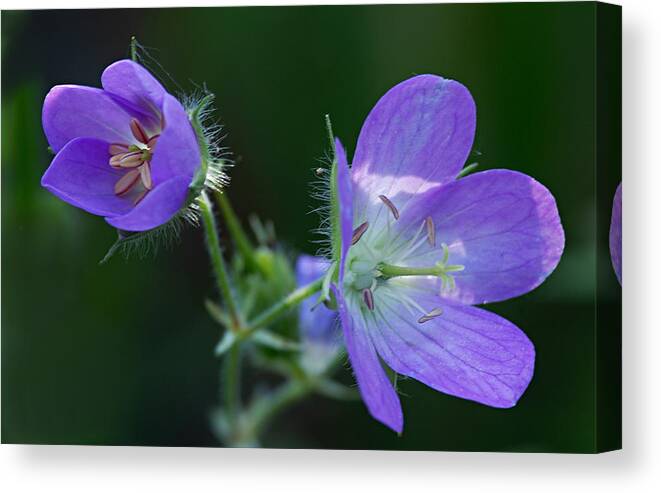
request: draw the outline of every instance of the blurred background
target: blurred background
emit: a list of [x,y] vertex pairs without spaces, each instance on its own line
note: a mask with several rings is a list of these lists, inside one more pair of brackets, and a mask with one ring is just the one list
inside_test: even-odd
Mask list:
[[[215,294],[200,230],[188,228],[176,244],[144,259],[113,258],[107,265],[97,264],[115,238],[115,231],[101,219],[67,205],[40,188],[39,179],[51,160],[40,124],[41,103],[50,86],[65,83],[99,86],[102,69],[115,60],[127,57],[129,39],[134,34],[170,75],[163,81],[172,92],[189,91],[204,83],[215,93],[219,117],[236,162],[228,192],[242,220],[252,213],[275,222],[279,239],[292,251],[316,252],[311,231],[317,222],[309,183],[327,147],[323,115],[330,112],[336,133],[352,153],[361,124],[374,103],[389,87],[415,74],[434,73],[463,82],[477,102],[478,124],[473,154],[481,169],[505,167],[529,174],[547,186],[557,199],[568,245],[557,271],[537,290],[517,299],[488,306],[523,329],[537,346],[535,378],[515,409],[493,409],[438,393],[411,379],[401,384],[406,430],[401,438],[370,418],[361,402],[340,402],[314,397],[282,414],[262,440],[266,447],[581,452],[594,450],[597,437],[595,366],[605,389],[619,386],[619,362],[598,363],[595,352],[595,309],[598,305],[600,327],[613,336],[605,346],[619,345],[620,288],[610,266],[607,235],[612,196],[621,177],[617,168],[595,170],[595,6],[589,3],[547,4],[364,6],[2,12],[2,442],[9,443],[217,446],[208,418],[218,399],[219,365],[212,352],[220,333],[203,308],[204,298]],[[600,426],[618,426],[619,408],[603,409]],[[350,372],[344,368],[341,378],[350,383]],[[599,212],[595,206],[597,185],[600,191]]]

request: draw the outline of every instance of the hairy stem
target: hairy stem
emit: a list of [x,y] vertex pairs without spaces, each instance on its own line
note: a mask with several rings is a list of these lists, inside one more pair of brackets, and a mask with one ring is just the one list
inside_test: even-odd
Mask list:
[[223,395],[224,409],[227,417],[227,421],[231,431],[232,437],[237,433],[239,422],[239,418],[241,411],[241,401],[240,397],[241,381],[241,348],[238,344],[231,347],[225,357],[223,369],[224,376]]
[[241,319],[239,310],[234,297],[228,272],[220,247],[219,236],[211,202],[206,192],[201,193],[200,208],[207,246],[219,291],[223,299],[232,320],[232,327],[234,331],[238,331],[241,325]]
[[248,268],[252,270],[259,270],[259,265],[257,261],[253,247],[247,235],[242,227],[238,218],[225,192],[216,192],[216,199],[219,205],[229,231],[239,251],[245,259]]

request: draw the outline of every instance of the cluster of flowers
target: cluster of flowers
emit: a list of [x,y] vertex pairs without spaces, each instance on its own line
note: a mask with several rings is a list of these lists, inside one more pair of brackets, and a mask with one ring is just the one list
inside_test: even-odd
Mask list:
[[[404,427],[399,397],[384,369],[384,363],[396,373],[413,378],[441,392],[498,408],[513,407],[531,382],[535,360],[535,348],[524,332],[506,319],[476,306],[518,297],[538,287],[557,266],[563,253],[565,238],[554,196],[544,186],[526,174],[502,169],[466,174],[463,169],[472,147],[476,124],[476,107],[470,92],[460,83],[434,75],[418,75],[395,86],[378,101],[363,124],[351,165],[340,141],[335,139],[332,181],[331,227],[334,245],[332,258],[300,256],[295,267],[300,286],[324,277],[321,301],[309,297],[299,305],[302,365],[311,373],[321,373],[346,349],[362,398],[373,417],[399,433]],[[190,203],[191,184],[202,162],[199,139],[185,109],[144,67],[127,59],[111,64],[102,74],[102,89],[69,85],[53,87],[43,105],[43,125],[49,144],[57,154],[42,179],[42,185],[64,201],[104,218],[117,229],[130,232],[146,231],[168,222]],[[612,215],[611,248],[616,273],[621,280],[621,196],[619,187]]]

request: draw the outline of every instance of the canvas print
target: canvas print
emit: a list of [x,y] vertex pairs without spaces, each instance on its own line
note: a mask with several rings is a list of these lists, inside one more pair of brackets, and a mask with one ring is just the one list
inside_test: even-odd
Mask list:
[[620,8],[605,3],[470,4],[23,11],[2,12],[2,439],[3,443],[593,453],[620,448],[622,238]]

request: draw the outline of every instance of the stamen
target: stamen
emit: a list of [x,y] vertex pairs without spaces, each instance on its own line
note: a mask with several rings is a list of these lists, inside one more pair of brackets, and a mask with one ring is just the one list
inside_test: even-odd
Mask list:
[[374,311],[374,301],[372,291],[368,288],[363,290],[362,295],[363,293],[363,300],[366,305],[370,311]]
[[393,203],[384,195],[378,195],[379,199],[389,208],[395,219],[396,220],[400,219],[399,218],[399,212]]
[[115,185],[114,190],[115,194],[120,196],[130,191],[134,187],[138,180],[141,174],[140,170],[136,169],[132,169],[125,174],[119,179]]
[[109,163],[112,167],[119,168],[134,168],[140,165],[144,161],[142,151],[135,151],[121,154],[117,154],[110,159]]
[[439,316],[444,312],[441,308],[434,308],[433,310],[423,316],[419,318],[417,322],[420,324],[422,324]]
[[427,236],[429,244],[433,247],[434,247],[436,242],[435,239],[435,229],[433,221],[433,220],[430,215],[429,217],[427,217],[425,221],[427,229]]
[[134,118],[130,123],[130,128],[133,135],[138,141],[144,144],[148,143],[149,139],[146,132],[143,127],[138,120]]
[[146,189],[141,192],[138,195],[134,200],[132,205],[136,205],[142,201],[149,191],[149,190]]
[[148,149],[152,152],[154,151],[157,141],[160,136],[160,134],[157,134],[153,136],[148,140],[147,145]]
[[366,221],[356,228],[353,232],[352,239],[352,243],[350,244],[354,245],[358,242],[367,230],[369,225],[367,221]]
[[146,161],[140,169],[140,176],[145,189],[151,190],[152,186],[152,180],[150,170],[150,165]]
[[122,154],[128,152],[129,148],[128,145],[123,144],[119,143],[114,143],[109,145],[109,154],[113,156],[118,154]]

